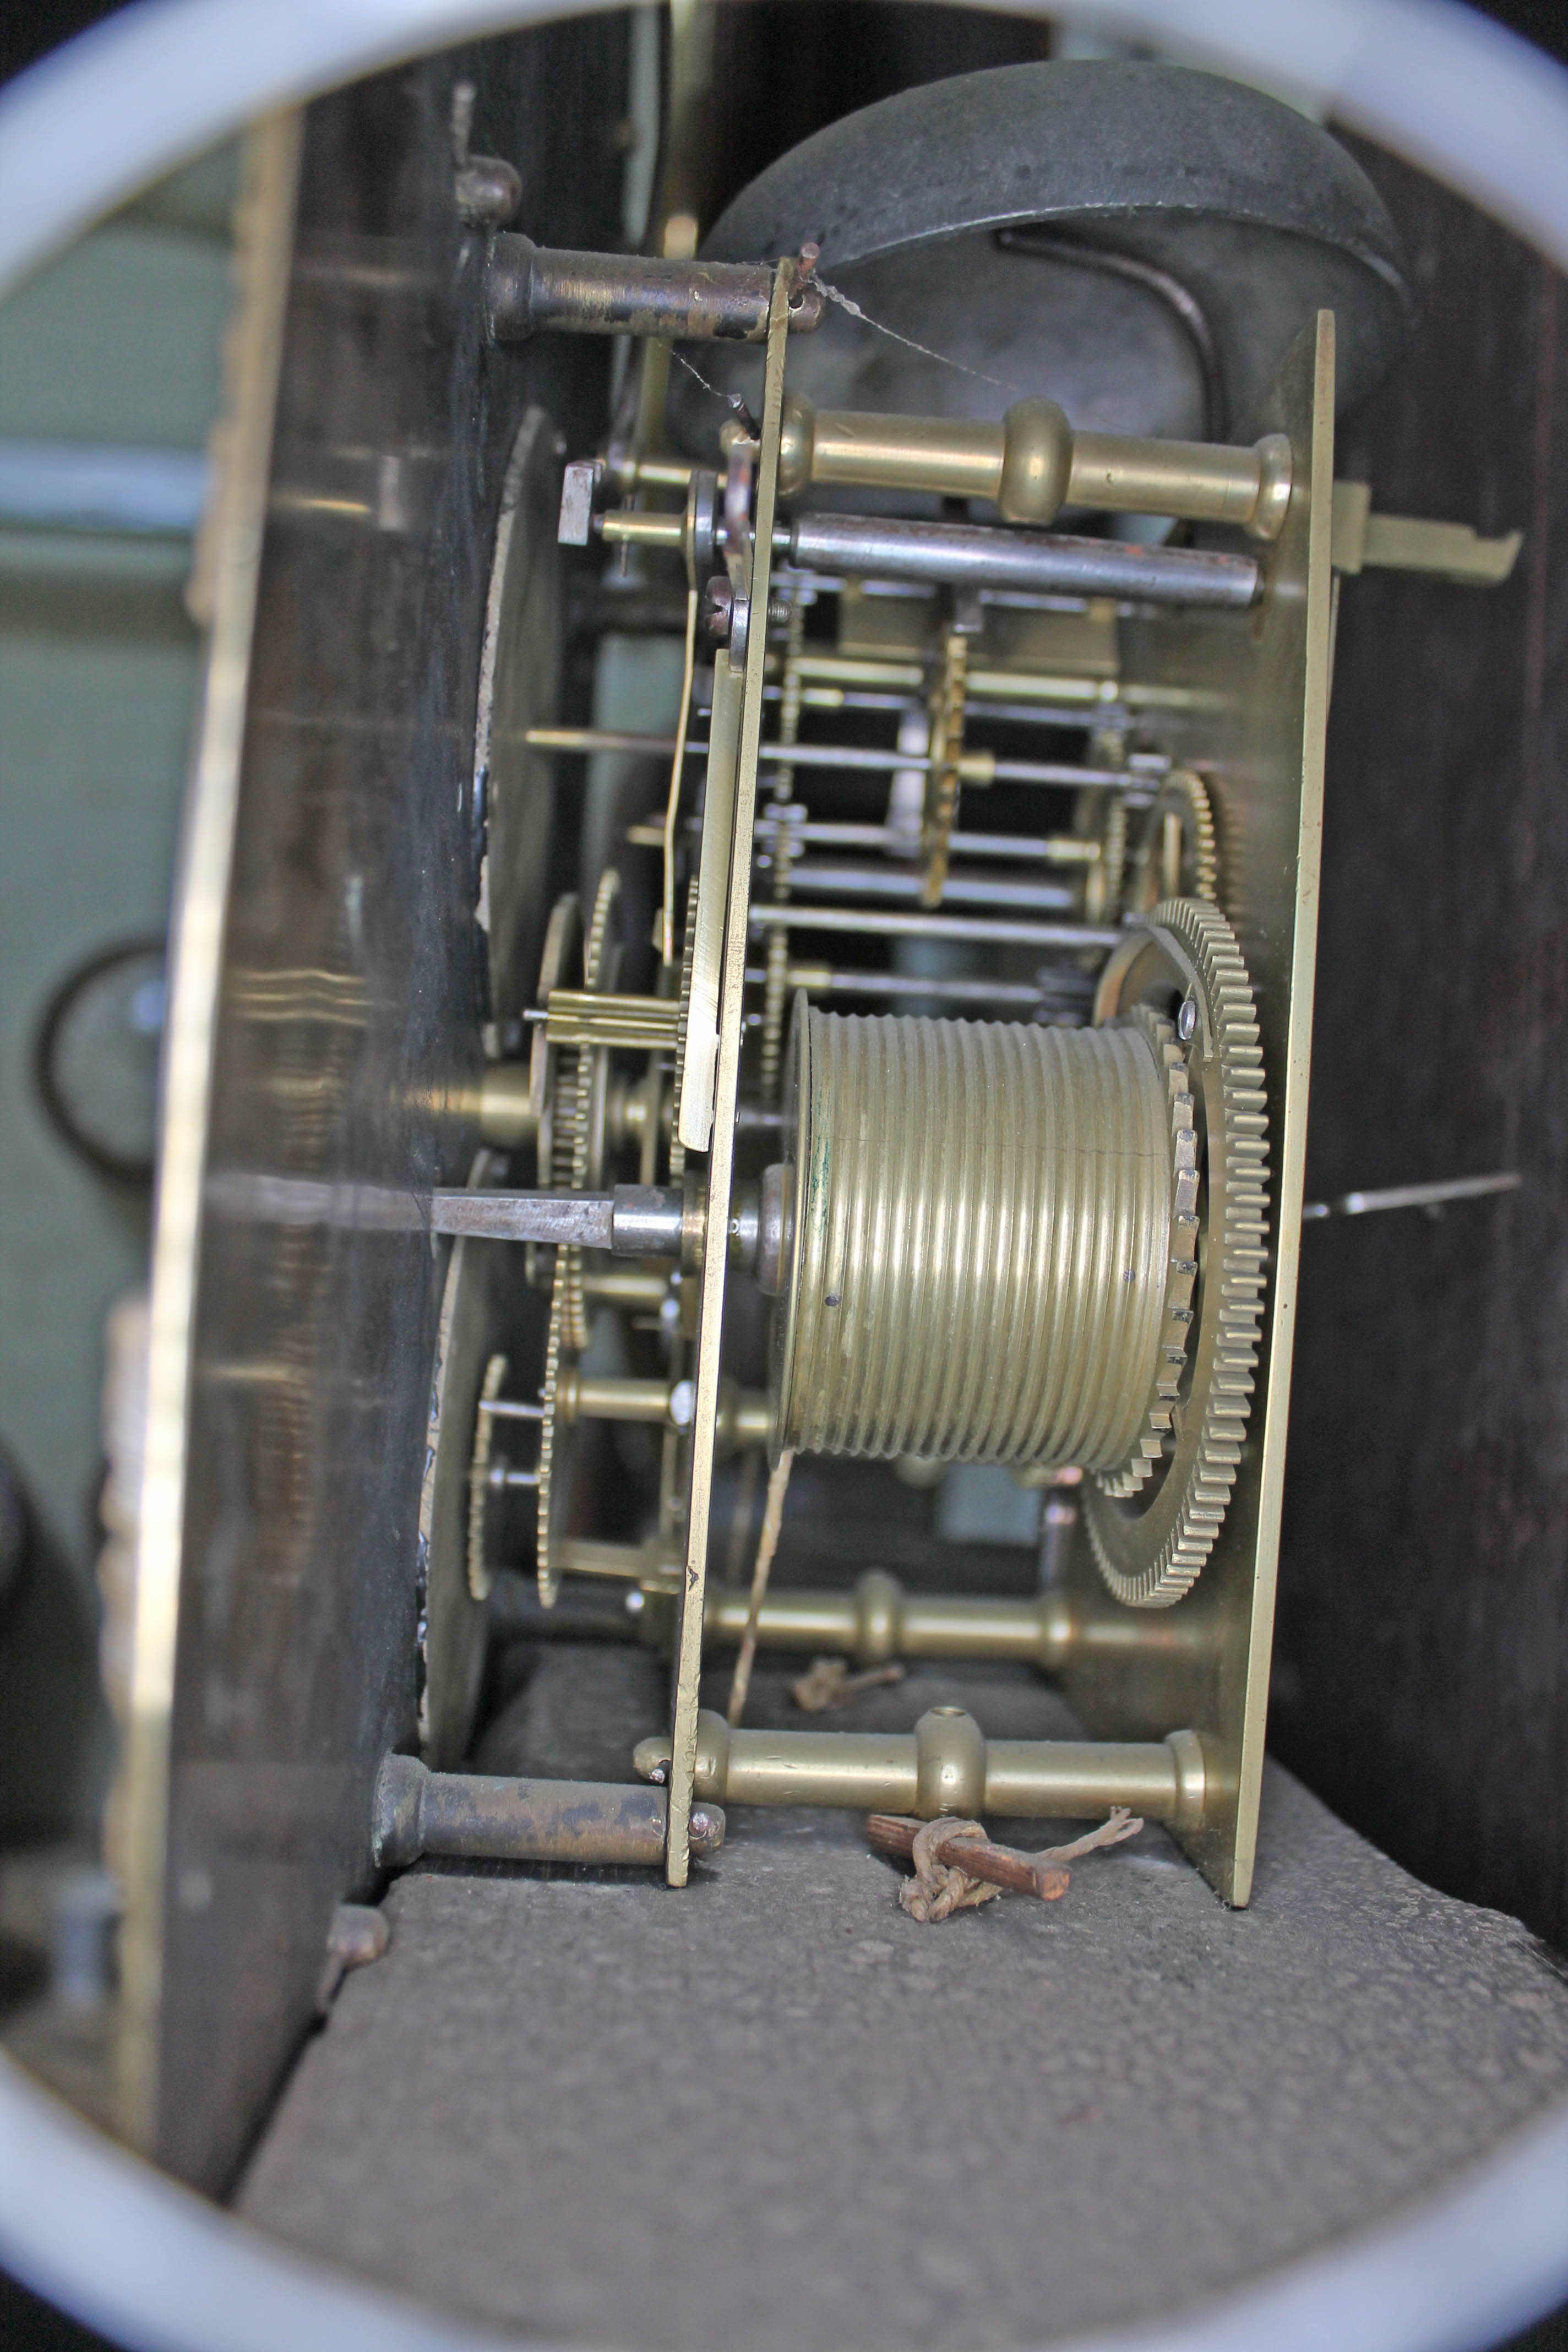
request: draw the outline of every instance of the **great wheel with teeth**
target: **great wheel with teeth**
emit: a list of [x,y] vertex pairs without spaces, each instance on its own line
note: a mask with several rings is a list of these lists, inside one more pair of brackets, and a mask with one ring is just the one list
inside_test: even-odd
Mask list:
[[1254,1002],[1246,966],[1227,921],[1213,904],[1182,898],[1163,901],[1115,951],[1099,984],[1096,1019],[1134,1021],[1146,1029],[1166,1069],[1172,1112],[1173,1188],[1172,1241],[1162,1357],[1142,1437],[1129,1462],[1086,1483],[1085,1518],[1097,1565],[1113,1596],[1131,1607],[1163,1607],[1180,1601],[1196,1580],[1218,1537],[1242,1455],[1254,1383],[1268,1259],[1268,1108]]
[[[579,1360],[591,1335],[583,1289],[582,1251],[569,1245],[556,1253],[542,1387],[537,1498],[537,1578],[541,1601],[548,1608],[558,1597],[561,1577],[558,1550],[574,1507],[575,1431],[560,1421],[558,1406],[562,1373]],[[604,1047],[582,1046],[562,1052],[553,1090],[549,1181],[580,1191],[604,1182],[607,1054]],[[611,992],[618,976],[620,954],[616,933],[621,885],[616,869],[606,869],[600,880],[584,955],[584,986],[592,992]]]

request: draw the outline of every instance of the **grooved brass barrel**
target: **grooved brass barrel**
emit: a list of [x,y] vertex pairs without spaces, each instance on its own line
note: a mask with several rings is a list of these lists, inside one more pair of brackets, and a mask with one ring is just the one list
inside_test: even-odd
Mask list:
[[795,1028],[795,1214],[790,1272],[774,1327],[775,1444],[824,1453],[1112,1468],[1139,1442],[1159,1362],[1170,1243],[1172,1149],[1166,1084],[1149,1037],[1137,1026],[1079,1030],[900,1017],[844,1017],[809,1009],[798,999]]

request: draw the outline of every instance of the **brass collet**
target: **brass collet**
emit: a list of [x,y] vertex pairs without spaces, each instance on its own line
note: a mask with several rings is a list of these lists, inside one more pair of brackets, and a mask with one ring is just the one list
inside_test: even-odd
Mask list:
[[1178,442],[1075,431],[1059,404],[1033,397],[1013,404],[1001,423],[816,409],[794,394],[784,401],[778,482],[780,495],[791,497],[813,485],[871,487],[994,501],[1005,522],[1044,528],[1067,506],[1098,511],[1146,513],[1234,525],[1264,541],[1278,538],[1290,502],[1294,463],[1289,437],[1274,433],[1250,446]]
[[[1078,1631],[1071,1604],[1058,1592],[1016,1598],[952,1594],[910,1593],[886,1571],[868,1570],[848,1590],[770,1590],[756,1613],[755,1632],[762,1648],[848,1656],[866,1668],[897,1659],[927,1657],[1016,1660],[1059,1672],[1071,1654]],[[710,1582],[704,1599],[704,1639],[715,1644],[739,1644],[752,1618],[747,1591]]]

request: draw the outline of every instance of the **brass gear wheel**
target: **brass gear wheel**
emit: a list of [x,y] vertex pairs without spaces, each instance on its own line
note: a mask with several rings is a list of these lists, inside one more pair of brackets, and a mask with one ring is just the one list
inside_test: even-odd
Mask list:
[[[603,1047],[577,1047],[563,1052],[560,1059],[552,1129],[552,1183],[579,1192],[603,1183],[607,1055]],[[584,957],[584,985],[592,993],[613,988],[620,956],[612,934],[619,907],[620,881],[615,869],[606,869],[600,881]],[[557,1252],[553,1293],[565,1296],[563,1343],[580,1353],[588,1344],[586,1314],[582,1294],[582,1255],[579,1249],[566,1248]]]
[[[604,1181],[605,1097],[608,1053],[602,1047],[579,1049],[576,1059],[577,1089],[572,1166],[568,1181],[574,1189],[596,1188]],[[601,877],[584,953],[584,988],[592,992],[612,992],[619,974],[620,945],[613,935],[619,910],[621,884],[617,871],[608,868]]]
[[1075,835],[1099,844],[1100,857],[1085,870],[1081,889],[1081,911],[1084,921],[1098,925],[1113,924],[1120,919],[1127,869],[1128,820],[1124,796],[1120,788],[1097,788],[1081,790],[1078,797],[1072,828]]
[[689,885],[679,983],[678,1022],[675,1040],[670,1151],[670,1175],[672,1182],[679,1182],[684,1175],[685,1150],[679,1136],[684,1061],[696,940],[696,921],[699,884],[695,877]]
[[[581,1248],[563,1245],[556,1254],[542,1391],[542,1414],[538,1463],[536,1563],[542,1605],[552,1607],[560,1590],[560,1570],[555,1559],[552,1505],[562,1486],[563,1452],[557,1412],[560,1379],[564,1361],[574,1363],[588,1346],[590,1332],[582,1281],[583,1259]],[[556,1083],[551,1150],[552,1181],[579,1191],[602,1179],[607,1057],[605,1048],[582,1047],[563,1054]],[[613,936],[619,908],[620,879],[613,867],[601,876],[584,958],[584,987],[598,993],[614,988],[620,954]]]
[[[1219,900],[1219,866],[1217,835],[1208,793],[1201,779],[1190,770],[1175,767],[1165,776],[1147,814],[1134,864],[1128,907],[1146,919],[1162,898],[1178,896],[1217,904]],[[1180,834],[1174,883],[1166,855],[1166,821],[1173,819]]]
[[941,907],[949,865],[951,839],[958,811],[968,674],[968,638],[956,629],[946,635],[942,670],[930,698],[929,763],[922,810],[921,849],[922,874],[920,905],[930,909]]
[[[1268,1253],[1268,1122],[1261,1054],[1250,982],[1233,933],[1217,907],[1193,899],[1163,900],[1114,953],[1101,979],[1095,1013],[1100,1021],[1152,1012],[1157,1025],[1176,1003],[1173,1044],[1184,1045],[1194,1160],[1194,1221],[1206,1202],[1206,1241],[1200,1255],[1188,1255],[1179,1197],[1173,1208],[1173,1259],[1179,1248],[1197,1294],[1186,1318],[1167,1292],[1167,1344],[1144,1446],[1159,1444],[1142,1476],[1129,1480],[1127,1467],[1086,1484],[1085,1519],[1100,1572],[1115,1598],[1132,1607],[1167,1607],[1184,1597],[1200,1574],[1219,1533],[1240,1462],[1256,1370]],[[1173,1142],[1182,1183],[1173,1091]],[[1173,1326],[1184,1333],[1177,1359]],[[1151,1482],[1169,1446],[1163,1477]]]
[[552,1544],[552,1507],[559,1481],[557,1406],[562,1362],[565,1301],[558,1262],[549,1322],[543,1381],[541,1392],[542,1411],[538,1460],[536,1564],[538,1593],[542,1607],[552,1608],[560,1593],[561,1573]]
[[[534,1027],[531,1045],[530,1087],[531,1106],[537,1122],[537,1166],[539,1185],[547,1189],[556,1181],[556,1132],[561,1096],[561,1049],[549,1042],[546,1024],[539,1022]],[[566,894],[555,902],[547,928],[538,986],[538,1004],[543,1008],[553,987],[566,984],[567,974],[581,936],[581,908],[576,894]]]

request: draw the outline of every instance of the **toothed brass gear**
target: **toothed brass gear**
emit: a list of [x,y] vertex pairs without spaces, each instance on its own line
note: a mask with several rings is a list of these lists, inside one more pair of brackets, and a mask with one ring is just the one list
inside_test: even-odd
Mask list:
[[[530,1098],[537,1123],[536,1148],[539,1183],[545,1188],[569,1180],[566,1175],[558,1176],[557,1138],[561,1116],[568,1098],[562,1087],[563,1051],[549,1041],[547,1023],[540,1022],[534,1027],[531,1055]],[[547,929],[538,986],[538,1003],[544,1009],[553,988],[564,984],[581,937],[581,910],[576,894],[566,894],[554,904]],[[570,1140],[563,1147],[566,1171],[572,1162]]]
[[1197,1147],[1194,1104],[1186,1062],[1173,1022],[1142,1003],[1133,1009],[1131,1019],[1145,1034],[1162,1072],[1170,1112],[1172,1172],[1171,1206],[1164,1306],[1158,1367],[1141,1438],[1121,1465],[1099,1476],[1097,1483],[1105,1494],[1118,1500],[1128,1498],[1147,1484],[1162,1457],[1173,1426],[1187,1351],[1199,1240]]
[[[1217,835],[1208,793],[1201,779],[1189,769],[1174,768],[1165,776],[1147,814],[1135,860],[1128,906],[1146,919],[1163,898],[1176,896],[1219,903],[1219,865]],[[1180,835],[1173,883],[1166,854],[1166,820],[1174,820]]]
[[922,871],[920,903],[925,908],[940,908],[949,866],[952,834],[957,817],[965,719],[969,647],[967,636],[955,629],[946,636],[942,667],[930,701],[930,755],[922,812],[921,854]]
[[[562,1054],[557,1086],[557,1114],[552,1125],[552,1181],[578,1192],[603,1183],[607,1055],[604,1047],[579,1047]],[[618,954],[612,932],[618,913],[620,887],[618,873],[607,868],[600,880],[584,958],[584,985],[591,992],[613,988]],[[570,1246],[557,1252],[554,1295],[564,1299],[562,1343],[579,1353],[587,1347],[589,1334],[582,1286],[582,1252]]]
[[670,1137],[670,1180],[678,1183],[684,1174],[685,1150],[679,1136],[683,1075],[696,940],[696,923],[699,885],[695,877],[689,885],[682,952],[675,1046]]
[[537,1470],[537,1519],[536,1568],[538,1594],[542,1607],[552,1608],[560,1593],[561,1571],[555,1560],[552,1538],[552,1505],[559,1469],[557,1406],[563,1350],[563,1339],[566,1302],[558,1265],[549,1320],[543,1382],[541,1391],[542,1414]]
[[1127,870],[1128,817],[1122,792],[1115,787],[1086,789],[1079,794],[1072,827],[1075,835],[1099,844],[1100,856],[1085,869],[1081,893],[1081,910],[1084,920],[1096,925],[1113,924],[1120,919]]
[[[552,1607],[560,1589],[560,1571],[555,1560],[552,1503],[561,1480],[563,1432],[559,1427],[557,1407],[561,1372],[585,1351],[591,1335],[583,1286],[583,1252],[570,1244],[557,1249],[541,1400],[542,1407],[538,1469],[536,1566],[542,1604]],[[582,1047],[561,1055],[552,1141],[553,1181],[578,1191],[602,1181],[607,1055],[604,1047]],[[584,958],[584,987],[594,992],[613,989],[619,961],[614,933],[619,905],[620,881],[616,869],[606,869],[600,880]]]
[[1166,1348],[1166,1367],[1176,1375],[1175,1392],[1155,1403],[1168,1405],[1170,1452],[1157,1484],[1152,1475],[1165,1454],[1167,1432],[1161,1430],[1160,1454],[1131,1492],[1102,1475],[1086,1483],[1085,1518],[1097,1565],[1114,1597],[1133,1607],[1169,1607],[1192,1589],[1217,1539],[1240,1462],[1254,1383],[1268,1257],[1268,1122],[1261,1054],[1250,982],[1236,940],[1219,909],[1200,900],[1164,900],[1114,953],[1100,982],[1095,1016],[1101,1022],[1151,1009],[1159,1021],[1175,1005],[1175,1043],[1189,1024],[1185,1058],[1194,1117],[1195,1210],[1206,1232],[1200,1273],[1195,1263],[1196,1316],[1177,1367]]
[[[573,1164],[569,1180],[574,1189],[598,1188],[604,1181],[605,1102],[608,1060],[605,1047],[579,1048],[577,1058],[578,1096],[574,1124]],[[607,869],[601,877],[584,953],[584,988],[593,993],[613,991],[619,972],[620,945],[614,934],[620,908],[620,877],[615,869]]]
[[588,938],[584,949],[584,986],[591,991],[609,986],[611,979],[610,961],[618,952],[611,934],[619,908],[621,885],[618,870],[607,867],[600,877]]
[[[778,1095],[788,996],[789,933],[780,925],[765,932],[765,965],[758,1084],[763,1099],[771,1103]],[[793,747],[798,740],[804,688],[800,667],[805,644],[805,625],[810,596],[797,593],[790,599],[777,730],[779,743]],[[787,903],[792,851],[790,831],[781,813],[793,800],[795,769],[783,761],[775,770],[772,797],[775,814],[773,902]]]

